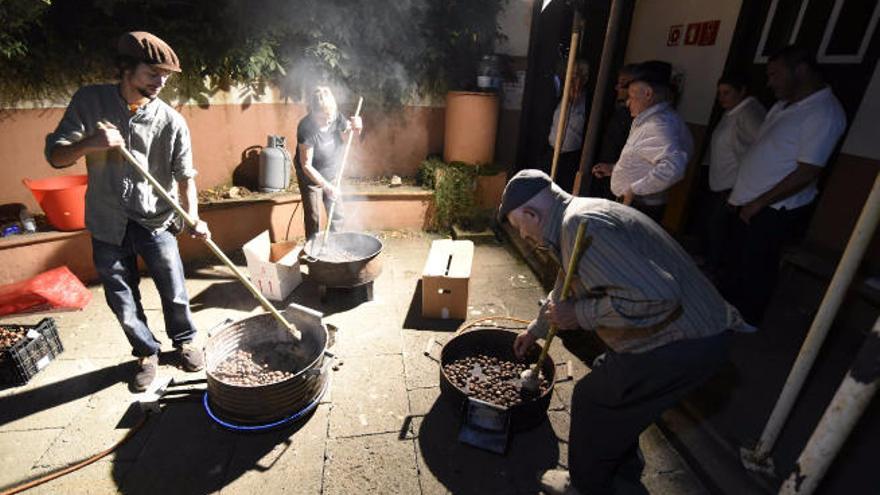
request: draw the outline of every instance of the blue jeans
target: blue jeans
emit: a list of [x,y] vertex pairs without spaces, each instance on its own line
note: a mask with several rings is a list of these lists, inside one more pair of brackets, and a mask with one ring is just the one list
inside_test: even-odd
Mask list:
[[149,328],[142,304],[139,288],[140,275],[137,266],[137,256],[140,255],[146,264],[160,295],[167,334],[176,348],[191,341],[196,332],[191,313],[182,263],[175,236],[165,230],[155,233],[130,220],[121,247],[92,238],[93,259],[104,288],[106,301],[121,325],[132,347],[132,354],[140,358],[157,354],[161,346]]

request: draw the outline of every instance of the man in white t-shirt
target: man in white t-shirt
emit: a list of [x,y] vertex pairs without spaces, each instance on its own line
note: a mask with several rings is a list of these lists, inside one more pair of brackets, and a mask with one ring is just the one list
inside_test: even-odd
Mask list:
[[726,280],[724,290],[750,324],[759,324],[770,298],[775,284],[782,246],[802,234],[809,219],[810,205],[818,194],[816,182],[846,127],[846,117],[843,108],[823,79],[811,55],[801,48],[789,46],[771,57],[767,66],[768,85],[778,99],[777,103],[770,109],[754,143],[744,157],[728,203],[738,209],[739,220],[732,245],[737,268],[730,272],[734,275]]

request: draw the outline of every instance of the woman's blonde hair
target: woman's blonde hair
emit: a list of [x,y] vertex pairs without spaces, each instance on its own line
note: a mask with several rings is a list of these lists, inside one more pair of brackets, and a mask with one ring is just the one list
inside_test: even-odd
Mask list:
[[317,86],[308,99],[308,111],[311,113],[322,112],[329,116],[334,116],[337,111],[337,103],[329,87],[325,86]]

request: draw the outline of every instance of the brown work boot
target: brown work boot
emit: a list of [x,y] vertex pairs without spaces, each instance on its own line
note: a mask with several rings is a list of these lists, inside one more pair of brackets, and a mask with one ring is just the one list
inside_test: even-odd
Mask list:
[[147,390],[156,377],[158,365],[158,353],[147,357],[143,357],[138,359],[139,370],[135,375],[133,380],[132,387],[135,391],[140,392]]
[[201,350],[191,343],[184,343],[178,350],[182,368],[188,372],[195,372],[203,369],[205,365],[204,355]]
[[560,469],[552,469],[544,472],[540,478],[540,483],[543,493],[550,495],[582,495],[576,488],[572,486],[569,471]]

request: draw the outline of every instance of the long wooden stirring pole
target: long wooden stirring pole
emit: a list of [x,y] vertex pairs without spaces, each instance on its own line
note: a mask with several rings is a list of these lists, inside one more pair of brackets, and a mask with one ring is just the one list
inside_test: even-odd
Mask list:
[[559,158],[568,122],[568,112],[570,104],[571,84],[572,79],[575,69],[575,65],[581,34],[583,27],[580,14],[576,9],[573,21],[572,32],[567,63],[562,97],[560,103],[560,112],[558,120],[551,164],[551,169],[550,174],[551,180],[555,181],[556,179]]
[[[210,238],[201,239],[217,257],[232,270],[233,274],[237,277],[268,312],[281,324],[288,330],[297,342],[302,340],[301,332],[282,315],[260,292]],[[141,175],[152,185],[154,189],[184,220],[193,229],[197,223],[163,187],[128,149],[121,146],[117,148],[123,156],[135,169]],[[108,126],[99,123],[99,127],[107,129]]]
[[[337,197],[332,200],[330,207],[328,211],[327,222],[323,235],[322,241],[318,253],[322,252],[327,242],[332,222],[333,215],[337,201],[341,192],[340,188],[343,175],[354,133],[354,129],[351,129],[344,150],[341,165],[336,177],[335,186],[337,193]],[[359,117],[363,101],[363,97],[359,97],[358,103],[354,117]]]
[[[581,254],[590,244],[592,238],[584,238],[587,224],[586,219],[578,225],[573,248],[565,276],[561,294],[559,298],[560,303],[568,298],[574,274],[576,273]],[[557,325],[551,324],[539,357],[533,368],[525,372],[523,383],[523,389],[535,387],[533,388],[537,389],[539,380],[539,374],[546,358],[551,344],[557,332]]]

